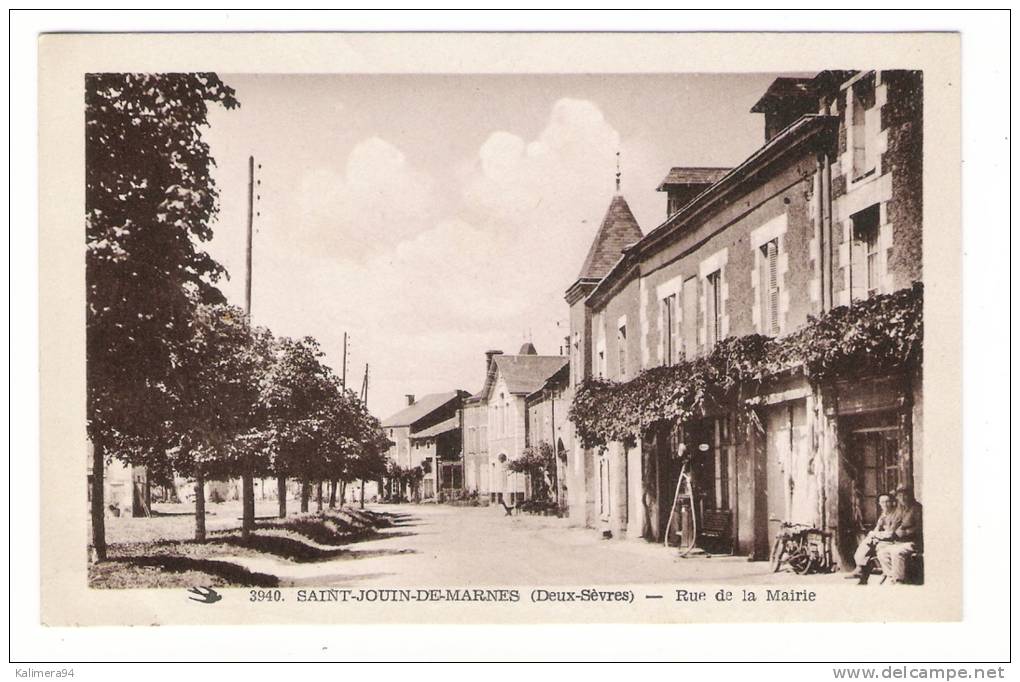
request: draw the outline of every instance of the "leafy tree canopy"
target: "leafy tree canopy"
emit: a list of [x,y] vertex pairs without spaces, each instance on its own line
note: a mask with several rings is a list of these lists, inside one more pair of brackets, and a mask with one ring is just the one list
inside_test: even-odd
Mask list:
[[233,90],[213,74],[94,74],[87,76],[85,92],[86,146],[87,405],[89,434],[94,441],[116,432],[126,437],[160,430],[168,419],[177,347],[190,337],[189,325],[196,303],[219,303],[224,299],[215,284],[225,271],[197,245],[211,238],[211,225],[217,211],[217,190],[209,172],[214,162],[201,136],[210,103],[230,108],[239,106]]

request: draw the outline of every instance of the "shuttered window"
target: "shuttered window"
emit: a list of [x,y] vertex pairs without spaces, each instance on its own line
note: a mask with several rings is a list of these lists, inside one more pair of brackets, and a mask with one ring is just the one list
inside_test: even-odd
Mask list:
[[761,327],[764,334],[769,335],[779,335],[779,287],[778,264],[778,239],[774,239],[761,246],[760,250],[761,256],[760,266],[761,280]]
[[680,356],[678,338],[679,329],[678,322],[678,306],[676,294],[671,294],[662,300],[662,324],[663,358],[665,365],[671,365],[678,361]]
[[721,340],[721,272],[717,270],[709,274],[706,278],[706,345],[709,350]]
[[624,378],[627,373],[627,332],[626,325],[623,325],[618,328],[617,342],[618,346],[618,364],[619,378]]

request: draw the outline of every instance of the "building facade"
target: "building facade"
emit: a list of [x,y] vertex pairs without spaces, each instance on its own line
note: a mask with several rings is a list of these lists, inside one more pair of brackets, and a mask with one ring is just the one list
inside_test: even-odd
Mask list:
[[[652,369],[706,358],[726,339],[749,337],[789,338],[836,309],[908,289],[921,280],[921,73],[881,70],[877,72],[823,72],[812,78],[778,78],[751,111],[765,117],[765,144],[733,169],[673,168],[659,189],[668,193],[666,220],[644,236],[634,221],[620,218],[625,201],[617,194],[597,237],[580,276],[566,292],[571,324],[571,388],[598,378],[625,385]],[[568,464],[572,486],[583,484],[584,523],[617,537],[662,541],[685,533],[706,549],[765,559],[781,521],[801,522],[831,531],[836,555],[846,563],[861,532],[876,520],[878,494],[908,482],[923,501],[920,433],[923,398],[919,365],[895,371],[817,380],[796,366],[734,390],[735,398],[676,424],[663,420],[601,447],[577,451]]]
[[567,465],[569,454],[574,448],[573,427],[568,417],[572,396],[569,381],[570,367],[567,363],[545,381],[542,387],[525,397],[526,417],[526,446],[535,449],[550,447],[555,456],[554,465],[548,474],[546,482],[558,507],[569,515],[570,495],[569,471]]
[[[381,422],[382,426],[391,443],[386,455],[389,461],[406,471],[420,467],[422,472],[420,488],[410,491],[410,495],[417,499],[435,497],[442,485],[442,462],[459,461],[461,452],[460,437],[460,412],[462,403],[470,394],[461,390],[431,394],[416,400],[414,395],[407,395],[408,406]],[[395,496],[407,495],[408,491],[390,489],[389,494]]]
[[503,354],[500,350],[486,352],[486,372],[483,388],[465,404],[463,421],[465,426],[464,438],[468,448],[473,448],[472,452],[465,451],[465,479],[468,491],[492,502],[503,501],[510,503],[522,501],[527,498],[529,487],[526,475],[510,470],[509,463],[520,458],[528,444],[526,398],[541,389],[550,377],[568,365],[568,357],[539,355],[532,343],[525,343],[516,355]]

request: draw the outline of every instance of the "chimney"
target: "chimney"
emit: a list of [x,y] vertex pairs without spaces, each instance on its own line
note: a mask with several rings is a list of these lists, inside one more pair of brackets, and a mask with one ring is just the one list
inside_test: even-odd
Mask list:
[[413,394],[405,394],[405,396],[407,400],[407,405],[410,406],[414,404],[415,402],[415,395]]
[[500,355],[504,352],[500,350],[490,350],[485,352],[485,372],[487,376],[492,364],[492,360],[495,355]]

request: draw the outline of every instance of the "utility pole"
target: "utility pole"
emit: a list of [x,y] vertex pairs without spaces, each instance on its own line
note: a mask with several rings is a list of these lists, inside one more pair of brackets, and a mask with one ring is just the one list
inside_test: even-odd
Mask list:
[[342,390],[346,391],[346,377],[348,361],[347,362],[348,344],[348,335],[345,331],[342,352],[342,377],[341,375]]
[[249,156],[249,162],[248,166],[249,172],[247,218],[246,259],[245,300],[245,312],[250,318],[251,312],[252,274],[253,219],[254,187],[254,160],[253,156]]
[[[361,394],[361,398],[363,405],[367,408],[368,380],[369,382],[369,366],[366,362]],[[360,502],[360,508],[364,510],[365,482],[364,478],[361,479]]]
[[[250,325],[251,321],[252,287],[252,266],[253,236],[255,168],[253,156],[249,156],[248,163],[249,176],[248,193],[246,251],[245,306],[245,310]],[[245,455],[242,470],[242,540],[247,542],[253,529],[254,523],[254,472],[250,455]]]
[[368,383],[369,379],[369,366],[366,362],[365,368],[363,382],[360,395],[362,402],[367,406]]

